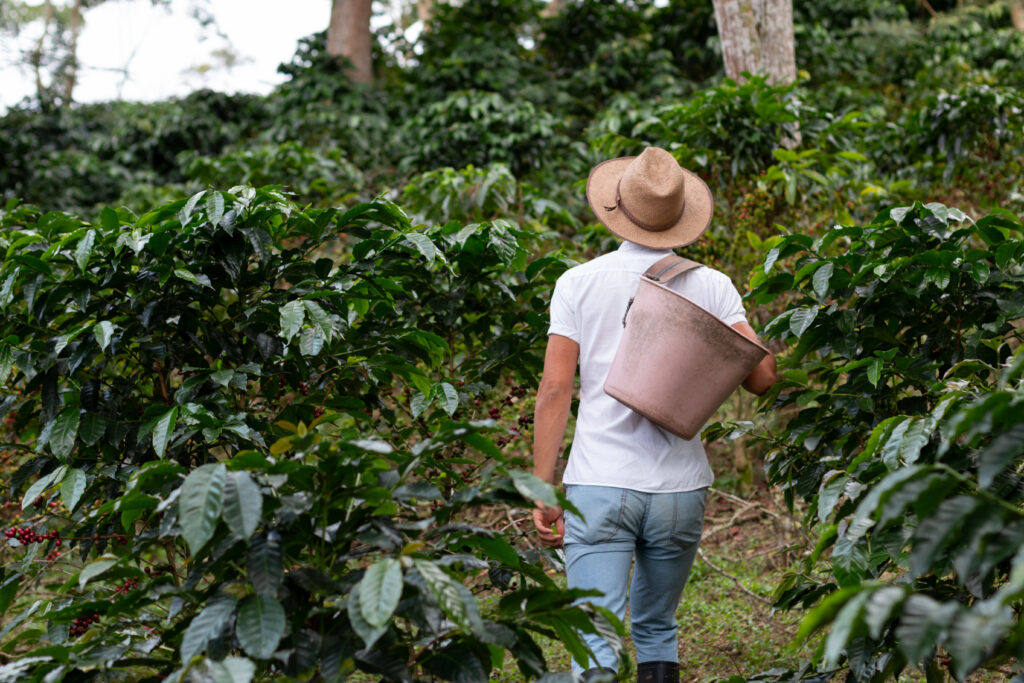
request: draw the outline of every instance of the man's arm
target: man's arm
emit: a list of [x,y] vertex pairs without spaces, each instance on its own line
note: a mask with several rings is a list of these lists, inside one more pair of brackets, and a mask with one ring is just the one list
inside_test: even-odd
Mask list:
[[[579,352],[579,345],[571,339],[558,335],[549,335],[543,372],[537,395],[534,420],[533,475],[555,485],[555,469],[570,411]],[[532,517],[543,544],[556,547],[561,545],[564,526],[560,510],[539,504]]]
[[[752,371],[744,381],[742,386],[747,390],[757,395],[762,395],[773,385],[778,381],[776,361],[775,356],[769,353]],[[753,341],[759,342],[756,334],[752,327],[746,322],[740,322],[733,325],[732,327]]]

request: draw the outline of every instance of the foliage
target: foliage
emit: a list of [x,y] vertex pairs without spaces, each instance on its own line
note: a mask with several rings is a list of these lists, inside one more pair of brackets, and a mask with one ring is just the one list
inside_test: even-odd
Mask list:
[[416,113],[405,122],[403,130],[411,148],[401,162],[403,168],[422,171],[443,166],[461,167],[466,165],[485,166],[493,162],[500,162],[510,166],[514,174],[518,175],[538,166],[544,158],[566,142],[553,116],[536,108],[527,101],[506,99],[498,92],[471,91],[456,92]]
[[[578,658],[586,654],[575,629],[595,630],[617,641],[622,628],[610,615],[570,604],[581,593],[558,588],[542,569],[538,553],[519,550],[478,522],[491,508],[557,501],[549,486],[513,468],[488,436],[487,401],[502,377],[534,378],[539,363],[542,299],[561,265],[552,259],[525,264],[530,235],[503,221],[415,229],[397,206],[380,201],[342,209],[300,209],[275,191],[239,188],[234,194],[208,190],[137,217],[105,208],[96,223],[9,202],[0,220],[0,242],[7,255],[0,268],[0,409],[5,456],[19,466],[4,496],[20,510],[3,554],[0,601],[8,618],[1,637],[17,659],[2,670],[34,681],[103,671],[106,678],[125,680],[321,675],[328,679],[360,669],[397,681],[425,674],[482,681],[507,650],[526,676],[538,676],[546,666],[531,633],[560,638]],[[470,590],[490,587],[505,594],[494,608],[483,612]]]
[[[506,652],[533,676],[542,668],[531,633],[575,646],[568,627],[588,619],[550,585],[538,555],[512,529],[489,535],[509,505],[522,505],[529,398],[541,364],[547,293],[554,278],[570,262],[616,248],[617,240],[595,222],[582,196],[587,170],[604,158],[665,146],[711,185],[716,217],[688,254],[728,273],[739,284],[755,270],[752,322],[781,315],[769,330],[795,345],[781,402],[748,452],[774,451],[769,471],[797,499],[810,501],[808,525],[823,533],[780,590],[780,605],[814,605],[804,633],[835,624],[803,676],[879,676],[935,652],[959,675],[1017,645],[1017,615],[1005,633],[1007,603],[1018,610],[1013,556],[996,559],[1014,541],[1018,219],[995,213],[973,225],[932,204],[873,218],[885,206],[938,199],[981,217],[999,207],[1022,210],[1020,86],[1024,85],[1024,34],[1011,28],[1004,2],[955,10],[956,0],[796,1],[797,84],[770,87],[763,78],[725,82],[711,4],[705,0],[570,0],[559,14],[532,0],[435,3],[431,24],[416,42],[381,46],[402,27],[382,27],[373,88],[350,83],[344,61],[327,55],[323,32],[309,36],[281,69],[288,80],[266,97],[203,92],[154,104],[104,103],[56,110],[52,101],[24,103],[0,118],[0,195],[40,204],[42,211],[13,203],[0,219],[0,374],[11,535],[1,563],[0,604],[7,616],[1,677],[77,674],[136,680],[189,665],[179,657],[197,649],[188,677],[282,677],[358,669],[382,677],[485,678]],[[959,528],[953,512],[986,500]],[[956,624],[991,637],[984,649]],[[377,196],[400,199],[408,216]]]
[[996,165],[1006,160],[1019,160],[1024,151],[1024,97],[1018,89],[980,85],[965,87],[954,93],[943,93],[927,98],[919,109],[913,112],[901,128],[901,135],[911,148],[908,157],[917,158],[927,155],[935,156],[941,161],[943,181],[950,183],[957,172],[967,165]]
[[3,118],[5,134],[0,138],[0,186],[5,200],[15,197],[49,207],[80,211],[115,199],[138,183],[182,181],[177,155],[184,151],[205,155],[218,154],[228,145],[250,137],[265,123],[264,100],[248,95],[228,95],[211,91],[198,91],[184,98],[151,104],[121,102],[81,106],[70,110],[50,110],[31,107],[15,108]]
[[341,150],[344,157],[368,168],[387,168],[394,163],[388,153],[392,136],[392,114],[388,108],[388,99],[385,93],[352,83],[345,74],[346,62],[326,53],[326,32],[321,32],[310,36],[300,42],[292,62],[278,66],[278,71],[290,77],[267,101],[270,117],[269,124],[259,137],[264,140],[279,144],[290,142],[314,149],[326,148],[322,154],[329,155],[334,150]]
[[916,663],[934,673],[945,666],[959,680],[980,666],[1019,651],[1021,637],[1016,609],[1022,594],[1024,515],[1021,511],[1021,412],[1017,406],[1024,356],[1016,352],[1021,338],[1014,323],[1024,315],[1024,245],[1021,221],[1002,211],[972,222],[961,212],[938,204],[916,205],[884,212],[870,225],[836,227],[819,237],[789,235],[772,239],[764,269],[753,277],[753,300],[767,302],[786,290],[794,293],[793,305],[765,328],[768,336],[788,340],[792,347],[774,408],[789,414],[783,429],[767,437],[774,448],[766,469],[770,482],[782,488],[792,507],[797,496],[807,502],[807,524],[822,525],[818,546],[777,589],[778,606],[814,606],[801,625],[801,638],[832,624],[815,661],[821,672],[845,665],[855,680],[883,681]]
[[763,76],[754,76],[741,83],[725,78],[723,84],[700,91],[684,103],[668,105],[658,110],[655,116],[639,123],[633,130],[633,135],[642,138],[623,141],[610,138],[600,140],[606,150],[613,154],[628,151],[635,154],[643,146],[650,144],[671,148],[684,166],[727,171],[733,176],[760,171],[771,165],[773,152],[794,128],[793,124],[799,121],[802,106],[793,85],[771,86]]
[[525,86],[531,86],[543,78],[543,73],[531,58],[529,52],[521,43],[522,39],[531,35],[539,18],[539,12],[543,5],[539,0],[476,0],[475,2],[434,4],[429,29],[423,34],[417,68],[412,75],[420,90],[432,94],[435,101],[458,91],[481,90],[499,93],[510,100],[520,99]]
[[322,206],[336,202],[342,198],[335,195],[342,188],[360,189],[365,182],[359,170],[336,149],[321,151],[290,143],[250,146],[215,157],[184,152],[183,163],[185,175],[204,186],[269,185],[284,175],[288,180],[290,190],[307,200]]

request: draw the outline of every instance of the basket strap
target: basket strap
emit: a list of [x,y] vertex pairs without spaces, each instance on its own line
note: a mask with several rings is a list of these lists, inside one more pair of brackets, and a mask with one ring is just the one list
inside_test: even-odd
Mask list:
[[[663,284],[684,273],[704,265],[697,262],[671,254],[656,262],[646,270],[642,276],[654,282]],[[634,301],[635,296],[629,299],[622,321],[623,328],[625,327],[629,311]]]
[[643,276],[655,282],[665,283],[682,274],[703,265],[699,263],[673,254],[671,254],[656,262],[644,272]]

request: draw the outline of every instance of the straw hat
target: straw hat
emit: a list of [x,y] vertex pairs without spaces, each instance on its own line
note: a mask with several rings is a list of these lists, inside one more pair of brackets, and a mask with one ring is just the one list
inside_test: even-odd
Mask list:
[[710,224],[714,206],[712,194],[706,183],[692,172],[681,167],[669,152],[660,148],[648,147],[639,156],[618,158],[605,161],[594,167],[589,176],[586,189],[588,203],[600,222],[616,235],[630,242],[657,249],[669,249],[687,245],[697,240]]

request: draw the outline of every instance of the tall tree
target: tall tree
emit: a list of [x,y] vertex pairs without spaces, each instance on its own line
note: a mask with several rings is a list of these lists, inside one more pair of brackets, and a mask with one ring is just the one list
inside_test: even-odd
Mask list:
[[795,52],[792,0],[713,0],[727,77],[740,80],[742,72],[754,74],[765,74],[772,83],[788,83],[796,79]]
[[372,38],[370,30],[370,21],[372,10],[372,0],[333,0],[331,17],[327,35],[327,52],[332,55],[348,58],[353,66],[349,73],[353,81],[363,83],[371,83],[373,79],[372,60]]

